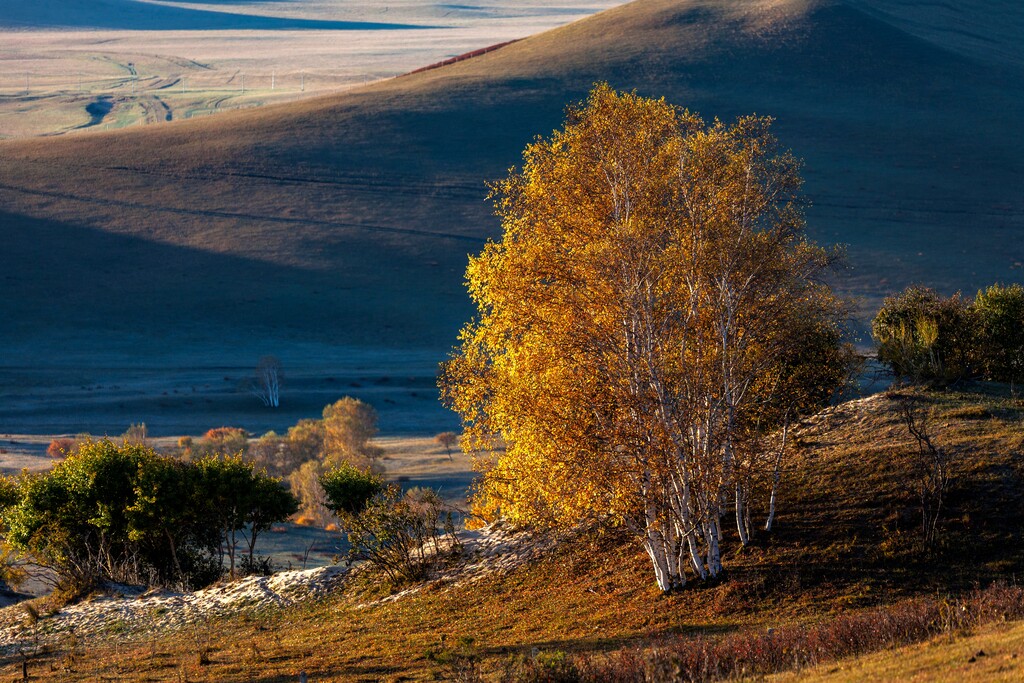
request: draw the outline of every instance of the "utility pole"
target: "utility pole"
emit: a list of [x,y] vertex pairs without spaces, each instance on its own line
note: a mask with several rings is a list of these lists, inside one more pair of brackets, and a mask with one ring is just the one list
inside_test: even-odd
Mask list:
[[30,73],[26,73],[26,84],[25,93],[26,95],[30,94]]
[[272,70],[272,74],[271,89],[272,91],[275,90],[276,80],[276,71]]
[[304,74],[301,75],[301,80],[300,91],[304,92]]

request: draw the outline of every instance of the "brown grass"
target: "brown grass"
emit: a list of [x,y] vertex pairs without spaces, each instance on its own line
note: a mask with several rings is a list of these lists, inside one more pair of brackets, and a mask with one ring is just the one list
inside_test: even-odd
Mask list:
[[[913,446],[899,426],[894,397],[882,395],[832,409],[799,430],[804,450],[785,478],[777,530],[741,552],[730,538],[726,582],[710,586],[693,585],[678,595],[661,596],[652,579],[648,560],[634,544],[614,532],[586,532],[542,559],[506,575],[492,575],[465,586],[436,581],[395,601],[379,601],[388,591],[367,579],[322,603],[211,622],[180,632],[95,642],[76,655],[74,671],[58,669],[65,645],[36,657],[33,675],[71,681],[131,673],[133,680],[176,680],[182,673],[198,680],[288,681],[304,669],[316,680],[427,680],[434,674],[425,652],[472,636],[484,672],[495,677],[512,657],[540,652],[592,655],[698,635],[714,648],[724,634],[742,640],[771,627],[796,637],[833,622],[854,633],[888,611],[871,611],[910,599],[907,614],[996,581],[1014,576],[1024,570],[1020,521],[1024,511],[1024,469],[1019,461],[1024,443],[1024,403],[1004,396],[973,393],[931,393],[941,426],[936,437],[941,444],[958,450],[956,481],[941,532],[944,544],[931,556],[916,546],[913,501],[896,487],[901,452]],[[194,660],[197,641],[209,648],[209,663],[199,667]],[[17,661],[8,660],[0,676],[16,673]],[[993,417],[977,420],[974,409],[987,411]],[[926,627],[910,640],[931,635]],[[875,648],[867,642],[857,652]]]
[[817,667],[770,677],[766,680],[779,683],[797,681],[805,682],[854,683],[869,680],[904,681],[932,681],[953,680],[968,683],[1009,683],[1021,680],[1024,675],[1024,622],[996,623],[980,628],[971,635],[954,639],[944,636],[919,644]]

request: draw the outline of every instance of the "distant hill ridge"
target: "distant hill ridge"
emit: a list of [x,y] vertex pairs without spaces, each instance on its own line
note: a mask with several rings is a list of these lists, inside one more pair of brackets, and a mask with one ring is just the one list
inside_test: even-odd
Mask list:
[[219,3],[224,10],[209,10],[217,1],[206,3],[203,9],[189,7],[185,4],[167,5],[135,0],[42,0],[38,2],[22,2],[18,0],[0,0],[0,28],[29,29],[100,29],[133,30],[350,30],[417,28],[421,26],[382,22],[341,21],[262,14],[248,14],[228,2]]

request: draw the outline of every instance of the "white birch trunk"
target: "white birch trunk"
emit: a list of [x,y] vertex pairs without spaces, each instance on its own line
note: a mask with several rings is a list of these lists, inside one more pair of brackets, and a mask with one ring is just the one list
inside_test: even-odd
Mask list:
[[720,526],[717,514],[708,520],[707,547],[707,552],[706,559],[708,575],[709,578],[714,578],[718,576],[722,569],[720,547]]
[[773,526],[776,510],[777,489],[781,478],[781,464],[784,454],[787,442],[788,433],[790,422],[788,412],[784,420],[781,444],[775,462],[773,471],[772,486],[770,495],[768,515],[765,526],[765,531],[770,532]]
[[749,519],[746,508],[746,495],[743,486],[737,481],[735,488],[735,508],[737,529],[742,546],[747,546],[750,540],[749,535],[748,521]]

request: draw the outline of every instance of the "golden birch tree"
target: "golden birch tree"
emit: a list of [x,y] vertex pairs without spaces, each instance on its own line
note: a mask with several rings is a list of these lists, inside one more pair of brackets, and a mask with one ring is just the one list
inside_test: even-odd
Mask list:
[[749,535],[749,479],[766,466],[756,453],[766,428],[779,423],[783,404],[799,405],[832,389],[798,381],[802,345],[817,343],[815,362],[843,363],[839,339],[840,303],[819,277],[830,263],[830,254],[806,240],[799,198],[799,162],[779,149],[767,118],[745,116],[732,125],[710,123],[665,102],[617,92],[603,84],[570,113],[563,129],[526,147],[523,167],[492,188],[505,235],[470,260],[466,281],[479,315],[461,331],[461,345],[445,367],[441,382],[443,396],[465,419],[465,449],[490,453],[476,499],[479,508],[519,523],[568,526],[589,518],[608,519],[634,530],[652,560],[658,585],[666,592],[684,586],[688,571],[704,579],[720,574],[725,505],[732,499],[742,542]]

